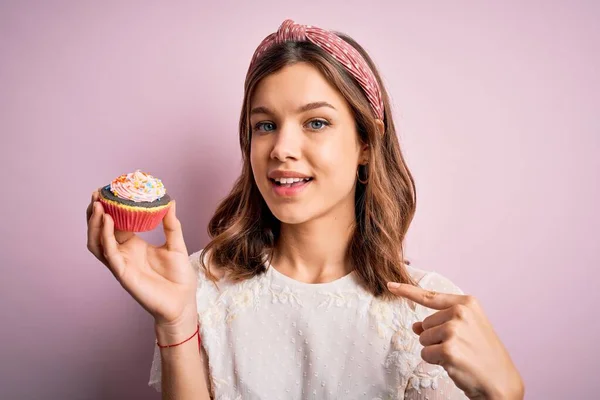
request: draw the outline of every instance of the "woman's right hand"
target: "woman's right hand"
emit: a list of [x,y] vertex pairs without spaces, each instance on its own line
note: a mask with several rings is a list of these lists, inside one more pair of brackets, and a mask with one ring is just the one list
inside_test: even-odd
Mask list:
[[174,201],[163,220],[163,225],[166,241],[164,245],[157,247],[149,244],[133,233],[115,230],[113,218],[104,211],[103,206],[98,200],[99,192],[95,191],[86,213],[88,227],[87,232],[87,246],[90,252],[108,268],[123,287],[136,301],[154,317],[157,330],[164,328],[163,338],[168,339],[177,337],[179,331],[186,331],[197,323],[197,315],[195,298],[197,283],[196,273],[190,263],[180,223],[176,216],[176,205]]

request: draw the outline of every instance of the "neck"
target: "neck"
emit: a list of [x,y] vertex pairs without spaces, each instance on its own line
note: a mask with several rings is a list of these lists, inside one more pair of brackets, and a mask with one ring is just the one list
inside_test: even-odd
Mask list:
[[280,236],[277,242],[272,262],[273,266],[280,272],[296,280],[309,283],[321,283],[330,282],[346,275],[353,270],[353,265],[347,254],[355,223],[354,205],[352,201],[349,205],[338,205],[333,211],[322,216],[300,224],[281,224]]

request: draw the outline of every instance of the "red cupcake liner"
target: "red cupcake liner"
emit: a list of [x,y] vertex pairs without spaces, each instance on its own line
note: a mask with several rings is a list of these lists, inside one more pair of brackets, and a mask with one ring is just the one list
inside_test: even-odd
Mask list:
[[104,208],[104,211],[112,217],[114,221],[114,226],[116,230],[131,232],[143,232],[150,231],[156,228],[160,223],[169,210],[171,203],[164,207],[156,209],[151,208],[145,209],[141,208],[135,209],[126,208],[107,201],[100,196],[99,200],[102,204]]

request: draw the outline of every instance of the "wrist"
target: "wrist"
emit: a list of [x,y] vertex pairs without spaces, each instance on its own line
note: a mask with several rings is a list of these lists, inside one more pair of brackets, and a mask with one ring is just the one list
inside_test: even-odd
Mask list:
[[513,379],[507,384],[502,386],[495,386],[487,389],[485,398],[488,400],[524,400],[524,390],[525,392],[524,384],[520,376],[518,376]]
[[155,322],[154,328],[157,342],[162,345],[169,345],[182,342],[182,341],[187,339],[197,331],[199,322],[197,312],[194,312],[184,315],[176,321],[167,323],[163,322]]

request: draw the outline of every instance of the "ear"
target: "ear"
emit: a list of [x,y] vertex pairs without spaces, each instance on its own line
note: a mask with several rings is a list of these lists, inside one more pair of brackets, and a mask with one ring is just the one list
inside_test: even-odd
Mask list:
[[377,126],[378,130],[380,134],[380,136],[383,136],[385,132],[385,127],[384,122],[380,119],[375,119],[375,122]]
[[359,158],[359,164],[363,165],[368,164],[369,160],[369,144],[362,144],[360,151]]

